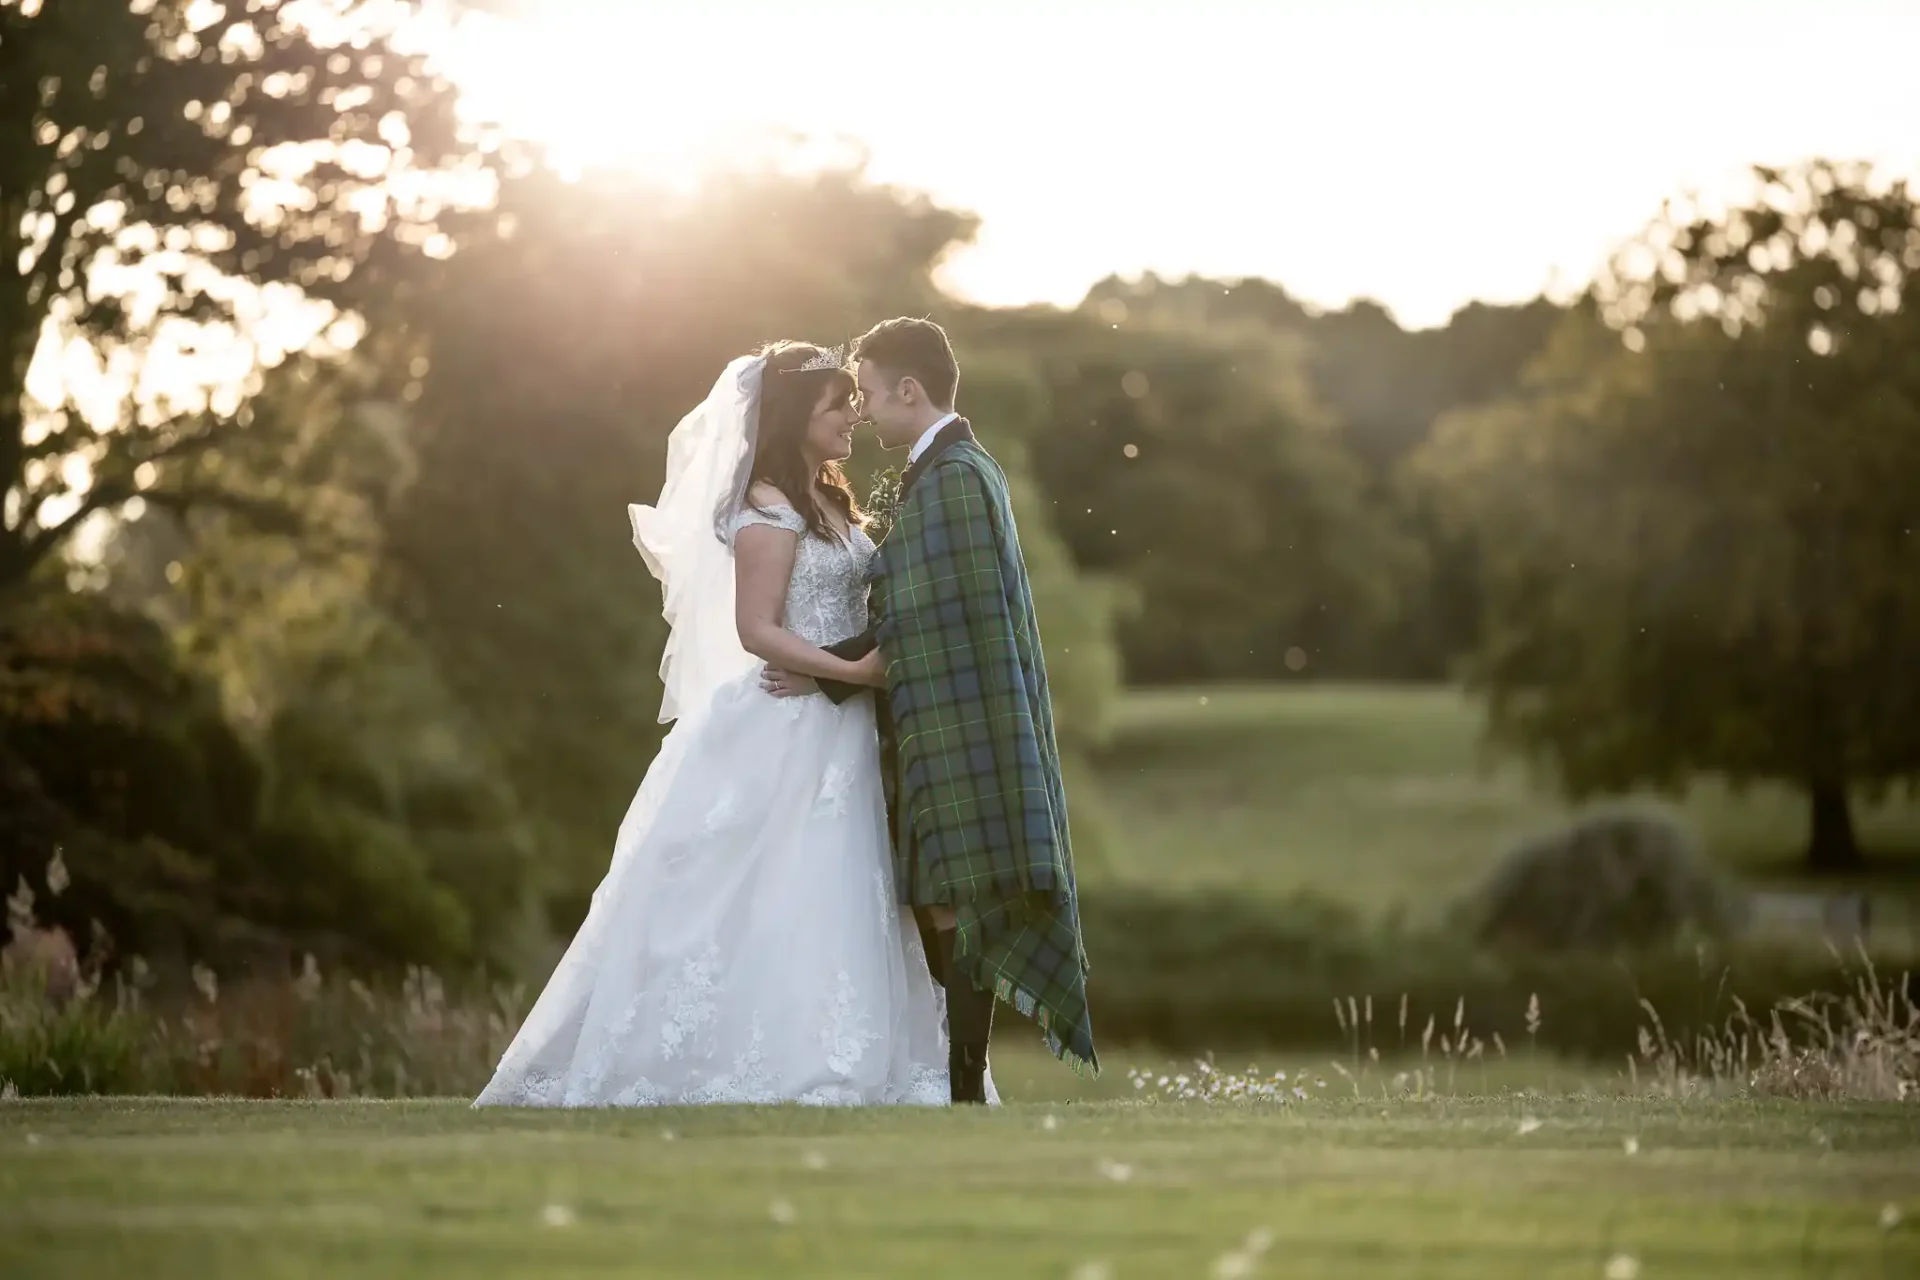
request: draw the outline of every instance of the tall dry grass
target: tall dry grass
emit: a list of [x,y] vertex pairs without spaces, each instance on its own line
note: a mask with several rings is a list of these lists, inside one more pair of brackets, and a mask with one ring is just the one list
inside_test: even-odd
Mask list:
[[[1843,996],[1791,998],[1758,1018],[1741,1004],[1720,1028],[1683,1041],[1668,1035],[1653,1003],[1641,1002],[1646,1017],[1637,1044],[1615,1082],[1620,1091],[1677,1098],[1741,1096],[1773,1099],[1920,1102],[1920,1009],[1909,974],[1890,981],[1862,954],[1853,989]],[[1149,1097],[1180,1101],[1254,1101],[1293,1105],[1328,1096],[1428,1097],[1474,1090],[1475,1082],[1515,1079],[1509,1067],[1532,1062],[1531,1080],[1549,1079],[1536,1039],[1546,1015],[1537,997],[1530,999],[1523,1016],[1529,1042],[1510,1048],[1497,1031],[1485,1037],[1475,1032],[1464,1000],[1457,1004],[1449,1024],[1431,1016],[1420,1026],[1408,1025],[1408,1000],[1401,998],[1397,1015],[1376,1019],[1373,999],[1335,999],[1333,1012],[1347,1044],[1347,1056],[1305,1069],[1227,1071],[1201,1060],[1189,1072],[1128,1072],[1135,1090]]]
[[1756,1097],[1822,1100],[1920,1101],[1920,1011],[1909,974],[1886,981],[1869,958],[1863,955],[1853,989],[1843,995],[1795,998],[1756,1016],[1741,1003],[1718,1031],[1681,1041],[1668,1037],[1656,1009],[1642,1002],[1648,1019],[1628,1068],[1634,1079],[1676,1096],[1733,1085]]
[[224,983],[210,970],[196,965],[188,981],[169,986],[158,983],[138,959],[109,973],[98,961],[83,960],[62,932],[38,926],[24,886],[7,900],[12,941],[0,956],[0,1089],[17,1095],[130,1094],[260,1097],[358,1097],[471,1096],[485,1084],[518,1024],[519,993],[497,990],[483,997],[451,994],[438,975],[415,967],[390,983],[370,983],[348,975],[325,975],[310,955],[298,972]]
[[[484,1086],[518,1026],[523,1004],[521,991],[453,992],[429,970],[412,969],[391,983],[327,974],[308,956],[299,971],[223,984],[211,970],[196,966],[187,981],[169,987],[156,983],[137,960],[112,972],[78,955],[69,938],[34,921],[32,895],[23,887],[7,900],[12,942],[0,956],[0,1095],[113,1094],[311,1098],[473,1096]],[[1721,1027],[1689,1038],[1669,1036],[1654,1004],[1645,1000],[1638,1046],[1621,1073],[1623,1088],[1680,1097],[1734,1093],[1770,1098],[1920,1101],[1920,1011],[1910,977],[1887,981],[1863,953],[1852,989],[1842,996],[1788,999],[1757,1015],[1740,1003]],[[1523,1016],[1495,1019],[1527,1038],[1511,1050],[1498,1032],[1477,1033],[1462,998],[1450,1017],[1410,1026],[1408,999],[1376,1020],[1373,998],[1335,1000],[1334,1011],[1347,1056],[1307,1075],[1221,1072],[1204,1063],[1191,1074],[1134,1077],[1135,1088],[1148,1095],[1185,1099],[1303,1102],[1326,1094],[1330,1077],[1358,1092],[1417,1096],[1493,1087],[1489,1063],[1540,1059],[1541,1001],[1529,999]]]

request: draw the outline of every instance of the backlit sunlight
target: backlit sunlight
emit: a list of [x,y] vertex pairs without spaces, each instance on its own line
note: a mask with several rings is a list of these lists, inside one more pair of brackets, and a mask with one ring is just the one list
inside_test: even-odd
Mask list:
[[[1920,8],[1901,0],[1844,0],[1815,23],[1804,6],[1705,0],[1653,10],[1599,3],[1541,6],[1501,0],[1438,9],[1406,0],[1254,4],[1225,0],[1119,5],[1081,0],[979,0],[964,7],[834,0],[798,5],[749,0],[512,0],[466,22],[446,47],[446,65],[478,112],[546,145],[561,167],[622,166],[672,186],[760,149],[771,132],[860,142],[875,176],[983,217],[980,242],[951,261],[944,283],[960,294],[995,306],[1040,301],[1071,305],[1107,273],[1268,277],[1321,306],[1371,296],[1412,326],[1437,325],[1469,298],[1507,302],[1580,285],[1674,191],[1741,184],[1750,163],[1830,153],[1906,164],[1913,155],[1907,122],[1920,117],[1920,81],[1903,71],[1900,50],[1920,46]],[[1786,65],[1846,66],[1846,94],[1759,93],[1759,88]],[[1725,77],[1664,75],[1673,51],[1710,48]]]

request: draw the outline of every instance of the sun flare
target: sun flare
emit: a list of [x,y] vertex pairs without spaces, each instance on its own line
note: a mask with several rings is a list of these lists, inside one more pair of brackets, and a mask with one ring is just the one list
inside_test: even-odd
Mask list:
[[474,118],[495,122],[542,147],[556,170],[566,174],[592,168],[630,171],[666,185],[689,186],[705,171],[742,151],[755,138],[780,125],[781,61],[770,57],[764,45],[729,42],[723,28],[697,13],[556,4],[500,15],[481,13],[463,19],[447,41],[443,60]]
[[[1820,21],[1745,22],[1730,1],[1671,7],[1663,26],[1672,48],[1715,48],[1744,68],[1848,65],[1849,96],[1812,103],[1796,92],[1757,92],[1735,112],[1712,77],[1668,78],[1658,94],[1622,95],[1618,71],[1646,58],[1644,23],[1598,0],[1564,6],[1289,5],[1200,0],[1115,6],[1088,0],[979,0],[964,7],[830,0],[797,7],[754,0],[498,0],[485,12],[467,12],[443,45],[443,65],[466,92],[471,112],[541,146],[561,172],[610,168],[684,190],[710,170],[760,162],[811,163],[779,149],[790,139],[869,157],[868,175],[982,216],[980,241],[946,264],[946,283],[983,304],[1073,303],[1107,273],[1269,277],[1320,306],[1374,297],[1409,324],[1437,324],[1470,298],[1511,301],[1582,286],[1610,250],[1679,190],[1726,191],[1745,180],[1749,165],[1817,154],[1859,156],[1911,168],[1913,150],[1900,122],[1915,118],[1920,81],[1903,73],[1896,51],[1920,38],[1920,9],[1883,0],[1842,0]],[[1880,32],[1869,53],[1851,33]]]

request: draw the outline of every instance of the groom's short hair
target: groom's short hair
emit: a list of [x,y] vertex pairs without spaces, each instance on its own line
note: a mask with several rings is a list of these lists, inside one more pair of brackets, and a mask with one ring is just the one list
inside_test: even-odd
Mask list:
[[900,317],[879,323],[855,341],[852,354],[855,361],[868,360],[899,377],[911,376],[920,384],[937,408],[950,412],[954,407],[959,376],[958,365],[946,333],[937,323],[923,319]]

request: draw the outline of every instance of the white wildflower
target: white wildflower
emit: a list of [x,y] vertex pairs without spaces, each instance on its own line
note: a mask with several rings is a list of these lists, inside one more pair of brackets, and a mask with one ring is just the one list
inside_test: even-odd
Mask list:
[[1218,1280],[1234,1280],[1251,1275],[1254,1268],[1254,1259],[1246,1253],[1238,1251],[1229,1251],[1215,1260],[1211,1274]]
[[546,1226],[554,1228],[565,1228],[575,1225],[577,1219],[573,1210],[568,1206],[557,1203],[548,1203],[541,1211],[541,1220]]
[[1623,1253],[1615,1253],[1607,1262],[1604,1269],[1605,1280],[1638,1280],[1641,1269],[1639,1260],[1631,1254]]
[[769,1207],[769,1216],[774,1223],[783,1227],[793,1225],[797,1220],[797,1211],[790,1201],[781,1198],[773,1200]]
[[303,1001],[311,1001],[321,993],[323,981],[315,955],[309,952],[304,955],[301,971],[293,985],[296,996]]

